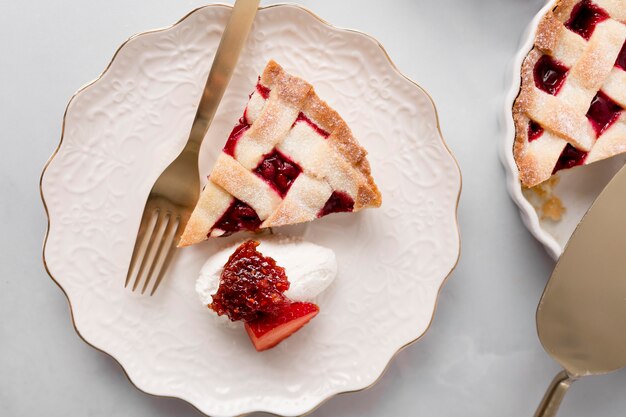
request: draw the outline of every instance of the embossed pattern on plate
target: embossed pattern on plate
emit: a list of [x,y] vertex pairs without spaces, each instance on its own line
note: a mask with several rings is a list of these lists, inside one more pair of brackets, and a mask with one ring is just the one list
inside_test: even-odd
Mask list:
[[236,415],[260,410],[286,415],[303,414],[337,393],[362,389],[375,382],[397,350],[420,337],[430,324],[440,288],[460,256],[456,212],[461,182],[459,170],[440,135],[435,107],[427,93],[398,72],[377,42],[367,35],[330,26],[303,8],[290,5],[271,6],[260,10],[232,80],[204,142],[200,164],[201,172],[208,172],[232,126],[240,116],[257,76],[269,58],[275,59],[289,71],[310,81],[319,93],[343,116],[370,154],[371,167],[383,194],[383,207],[356,214],[336,214],[310,224],[282,228],[281,233],[296,235],[336,250],[340,276],[319,301],[322,313],[308,326],[273,350],[258,354],[241,331],[216,326],[194,292],[194,283],[203,260],[232,240],[215,240],[181,251],[160,291],[153,297],[141,297],[122,288],[142,208],[153,181],[184,145],[213,55],[230,12],[228,5],[199,8],[171,28],[135,36],[120,48],[103,76],[73,96],[66,111],[62,143],[42,176],[42,192],[50,222],[44,253],[47,270],[68,296],[77,332],[90,344],[116,358],[139,389],[152,394],[179,397],[205,413],[217,416]]

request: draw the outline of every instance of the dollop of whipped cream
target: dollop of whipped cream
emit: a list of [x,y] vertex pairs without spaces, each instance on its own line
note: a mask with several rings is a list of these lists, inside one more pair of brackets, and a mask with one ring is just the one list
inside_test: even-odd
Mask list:
[[[259,239],[260,244],[256,249],[261,253],[274,259],[277,265],[283,267],[291,286],[284,294],[293,301],[312,301],[330,285],[337,275],[337,265],[335,253],[331,249],[295,238],[273,236],[268,238]],[[223,268],[230,256],[242,242],[242,240],[212,255],[202,267],[195,287],[201,301],[205,305],[211,304],[213,294],[217,293]]]

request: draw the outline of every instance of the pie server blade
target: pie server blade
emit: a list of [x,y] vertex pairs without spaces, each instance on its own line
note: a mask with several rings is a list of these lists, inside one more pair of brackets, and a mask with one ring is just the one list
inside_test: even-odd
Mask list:
[[534,417],[551,417],[555,415],[565,393],[573,381],[583,376],[606,373],[617,370],[626,365],[626,166],[619,171],[602,192],[581,221],[568,243],[553,272],[540,301],[536,316],[538,334],[544,349],[565,369],[553,380]]

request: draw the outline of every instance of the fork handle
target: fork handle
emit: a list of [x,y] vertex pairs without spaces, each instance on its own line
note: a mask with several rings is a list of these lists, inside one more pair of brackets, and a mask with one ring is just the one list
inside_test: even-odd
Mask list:
[[566,371],[562,371],[555,376],[544,396],[534,416],[535,417],[555,417],[562,401],[571,384],[575,381]]
[[221,39],[214,58],[192,126],[186,149],[198,152],[201,143],[212,121],[222,97],[234,71],[238,58],[253,24],[260,0],[237,0],[233,7],[232,12]]

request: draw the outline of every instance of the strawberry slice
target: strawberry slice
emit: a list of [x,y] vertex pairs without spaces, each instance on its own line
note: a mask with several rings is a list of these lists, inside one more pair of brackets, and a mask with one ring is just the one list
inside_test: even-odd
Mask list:
[[270,314],[263,314],[258,318],[245,323],[245,328],[249,336],[257,351],[261,351],[269,349],[275,346],[298,330],[311,320],[319,311],[319,307],[313,303],[303,302],[295,302],[284,304],[276,313]]

